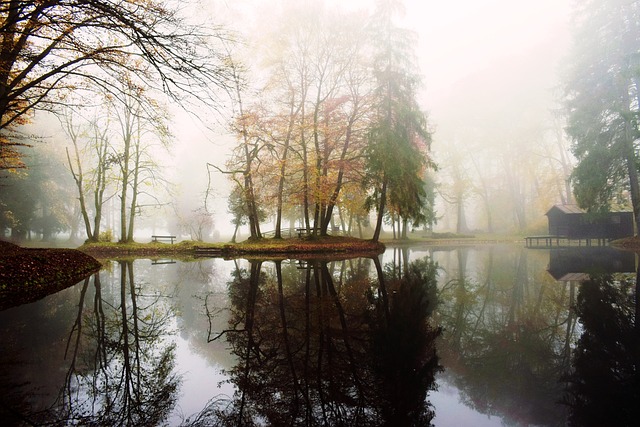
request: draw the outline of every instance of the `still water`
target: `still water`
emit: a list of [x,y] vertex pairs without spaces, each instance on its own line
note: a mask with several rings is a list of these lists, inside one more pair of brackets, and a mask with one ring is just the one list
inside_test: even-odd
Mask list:
[[101,272],[72,287],[37,302],[0,312],[0,418],[4,425],[143,425],[196,426],[257,425],[359,425],[512,426],[611,425],[631,425],[638,416],[640,345],[635,284],[635,254],[602,249],[532,250],[513,245],[489,245],[474,247],[432,247],[390,248],[379,258],[261,261],[208,259],[191,262],[161,260],[109,261]]

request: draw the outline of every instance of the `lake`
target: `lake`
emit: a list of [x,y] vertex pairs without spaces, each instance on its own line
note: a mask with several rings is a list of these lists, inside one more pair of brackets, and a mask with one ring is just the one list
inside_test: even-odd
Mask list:
[[370,425],[501,426],[629,425],[639,416],[640,382],[640,339],[634,254],[606,248],[532,249],[507,244],[457,247],[421,246],[390,248],[378,258],[307,259],[278,261],[205,259],[192,262],[141,259],[108,262],[100,272],[69,288],[39,301],[0,312],[0,417],[6,425],[155,425],[184,426],[271,425]]

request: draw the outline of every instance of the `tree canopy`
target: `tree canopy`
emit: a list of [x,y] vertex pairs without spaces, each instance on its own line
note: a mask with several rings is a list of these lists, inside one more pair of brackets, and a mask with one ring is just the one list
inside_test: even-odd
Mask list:
[[176,100],[186,103],[190,96],[215,108],[219,105],[215,89],[227,89],[226,51],[215,46],[213,42],[227,40],[227,34],[220,28],[189,23],[181,14],[179,2],[160,0],[66,0],[36,1],[0,0],[0,139],[0,166],[4,169],[21,166],[19,155],[14,148],[19,142],[15,133],[17,126],[27,122],[35,109],[54,110],[60,105],[67,103],[65,96],[72,92],[77,94],[97,88],[119,98],[123,95],[115,82],[129,80],[140,86],[161,90]]
[[[382,1],[377,12],[369,16],[362,12],[340,13],[316,4],[307,6],[291,5],[279,19],[274,17],[273,34],[267,35],[260,45],[261,64],[257,66],[267,81],[259,99],[250,104],[239,103],[234,129],[239,143],[226,168],[233,180],[242,185],[250,221],[255,204],[260,204],[275,215],[275,237],[279,239],[283,215],[287,215],[293,224],[297,219],[310,236],[325,235],[334,225],[336,212],[344,229],[344,214],[363,222],[361,207],[369,196],[368,208],[378,210],[380,221],[387,211],[393,212],[387,218],[395,222],[422,224],[435,219],[424,206],[434,201],[426,196],[424,181],[427,169],[435,167],[428,154],[430,139],[426,117],[417,104],[418,79],[412,49],[414,45],[411,33],[393,24],[393,2]],[[261,234],[251,226],[251,237],[259,238]],[[380,224],[374,238],[379,239]]]
[[403,220],[405,233],[407,221],[412,220],[416,223],[424,222],[423,207],[427,197],[424,185],[424,173],[427,167],[434,169],[435,165],[427,155],[431,139],[427,126],[426,115],[419,107],[417,100],[417,91],[420,81],[415,71],[416,67],[411,50],[412,45],[412,34],[393,23],[394,16],[400,5],[396,0],[379,1],[370,26],[376,45],[373,69],[375,81],[375,117],[370,128],[367,156],[368,179],[374,189],[371,199],[377,204],[378,218],[374,234],[374,240],[378,240],[381,230],[382,218],[389,203]]

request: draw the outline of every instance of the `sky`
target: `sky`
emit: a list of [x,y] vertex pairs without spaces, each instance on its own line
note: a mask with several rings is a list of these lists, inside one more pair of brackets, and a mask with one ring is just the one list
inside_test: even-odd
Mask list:
[[[535,1],[513,0],[448,0],[408,0],[406,4],[407,12],[406,25],[418,32],[420,41],[417,51],[426,89],[423,101],[427,109],[437,108],[450,94],[457,82],[476,72],[490,70],[512,57],[521,55],[538,46],[554,40],[561,42],[566,40],[570,11],[569,0],[539,0]],[[498,78],[501,71],[496,68],[495,73]]]
[[[429,97],[425,97],[426,108],[435,105],[447,96],[448,92],[457,81],[479,70],[488,68],[507,57],[521,53],[547,41],[566,38],[572,0],[404,0],[405,12],[403,25],[417,32],[419,37],[419,45],[416,50]],[[253,11],[268,8],[280,0],[199,0],[209,5],[213,19],[229,16],[227,23],[233,26],[241,14],[249,15]],[[324,1],[328,6],[344,9],[373,8],[376,0],[302,0],[307,1]]]

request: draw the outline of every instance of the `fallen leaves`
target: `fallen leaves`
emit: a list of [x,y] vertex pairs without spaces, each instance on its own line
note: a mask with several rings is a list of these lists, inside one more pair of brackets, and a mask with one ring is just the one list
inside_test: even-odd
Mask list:
[[101,264],[92,257],[74,249],[40,249],[22,248],[13,244],[0,241],[0,310],[13,306],[33,301],[60,290],[73,285],[92,273],[99,270]]

